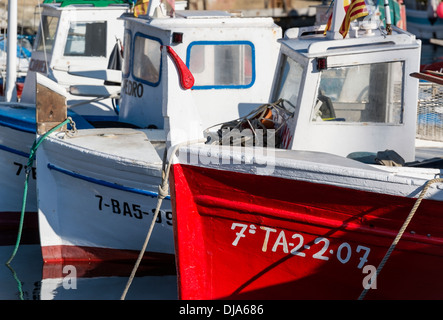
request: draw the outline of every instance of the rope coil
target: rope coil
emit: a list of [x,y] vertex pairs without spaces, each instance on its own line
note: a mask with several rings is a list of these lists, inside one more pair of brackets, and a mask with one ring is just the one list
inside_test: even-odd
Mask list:
[[[254,146],[258,146],[281,148],[281,142],[280,134],[288,120],[294,115],[295,108],[290,101],[280,98],[276,102],[263,104],[252,111],[247,115],[231,121],[214,125],[204,130],[204,134],[209,137],[207,144],[234,145],[245,145],[248,141],[252,141]],[[260,141],[257,136],[257,130],[262,130],[266,136],[273,136],[275,140],[272,144],[268,146],[267,140]],[[252,131],[252,136],[247,136],[243,135],[233,136],[224,133],[238,131],[240,134],[244,129],[248,129]],[[220,126],[216,133],[216,136],[210,133],[209,129]]]

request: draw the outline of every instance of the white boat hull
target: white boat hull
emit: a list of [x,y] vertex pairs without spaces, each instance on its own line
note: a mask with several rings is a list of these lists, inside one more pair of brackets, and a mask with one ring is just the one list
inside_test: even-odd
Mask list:
[[[125,130],[106,129],[102,130],[83,130],[68,142],[53,135],[43,142],[37,153],[38,160],[37,169],[41,178],[37,183],[39,202],[39,217],[40,239],[44,261],[100,261],[133,259],[137,257],[147,236],[158,201],[157,196],[158,186],[161,182],[161,159],[142,131],[129,129]],[[172,211],[169,197],[163,200],[163,204],[157,218],[145,255],[147,259],[173,259],[174,249],[172,229]],[[154,161],[150,163],[141,160],[143,155]],[[116,155],[109,154],[112,149]],[[144,142],[143,147],[137,145]]]
[[[0,160],[3,165],[0,168],[0,174],[2,178],[0,182],[0,187],[2,191],[2,197],[0,197],[0,205],[1,211],[10,212],[20,212],[22,204],[25,178],[25,171],[28,159],[30,149],[35,138],[35,134],[23,131],[15,130],[4,126],[0,126],[0,137],[8,137],[8,141],[0,141]],[[29,178],[29,187],[27,203],[27,211],[37,212],[36,202],[35,181],[35,169],[32,169]]]
[[[123,22],[116,19],[127,10],[127,5],[114,5],[108,8],[102,7],[100,11],[92,6],[69,6],[65,7],[55,3],[42,5],[42,16],[38,18],[42,24],[38,29],[43,30],[47,27],[46,23],[54,23],[51,27],[55,33],[47,36],[51,37],[51,49],[47,51],[40,48],[40,40],[45,39],[43,31],[38,31],[35,45],[23,85],[17,83],[18,93],[21,97],[19,102],[13,100],[0,103],[0,172],[2,180],[0,184],[0,230],[11,230],[10,235],[4,237],[5,231],[0,234],[0,245],[8,245],[16,242],[24,192],[25,170],[31,147],[36,137],[36,77],[44,75],[54,84],[53,90],[62,92],[65,97],[70,108],[69,115],[73,116],[74,112],[86,116],[88,121],[113,120],[117,118],[115,101],[107,99],[91,102],[91,97],[68,93],[69,88],[74,84],[91,85],[103,85],[103,79],[88,78],[69,74],[71,69],[81,65],[84,70],[91,69],[106,70],[116,38],[120,39],[123,33]],[[81,19],[80,24],[107,23],[107,32],[103,33],[104,47],[103,54],[77,56],[68,50],[72,35],[69,30]],[[22,233],[22,244],[26,238],[31,237],[34,244],[38,243],[37,200],[35,186],[36,169],[32,168],[28,185],[24,231]],[[86,124],[84,118],[81,123],[76,120],[78,128],[84,127],[80,123]]]
[[[26,193],[25,190],[26,172],[29,160],[31,149],[36,138],[35,127],[35,108],[22,106],[2,106],[0,109],[0,164],[0,175],[2,178],[0,181],[0,228],[3,232],[0,238],[0,245],[6,245],[15,244],[18,236],[19,223],[23,209],[24,218],[24,222],[22,234],[22,243],[27,243],[38,244],[39,238],[37,211],[36,172],[35,161],[29,172]],[[91,127],[90,125],[73,113],[69,112],[69,115],[75,119],[79,127]],[[26,195],[26,202],[23,208],[23,200]]]
[[[16,130],[5,126],[0,126],[0,137],[8,137],[8,139],[0,139],[0,172],[0,188],[2,196],[0,198],[0,245],[11,245],[16,243],[21,212],[23,203],[25,175],[30,149],[34,140],[35,134],[20,130]],[[24,216],[24,222],[21,240],[21,243],[25,243],[33,244],[38,243],[37,211],[36,184],[36,173],[35,168],[32,168],[29,175],[28,184],[28,189],[26,203],[26,212]]]

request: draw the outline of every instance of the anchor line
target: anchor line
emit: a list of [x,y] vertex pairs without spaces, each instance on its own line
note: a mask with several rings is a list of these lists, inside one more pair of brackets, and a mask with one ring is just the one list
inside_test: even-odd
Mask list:
[[162,168],[162,182],[159,186],[158,198],[157,205],[150,227],[141,250],[140,251],[138,258],[134,266],[125,288],[120,299],[124,300],[138,268],[143,257],[145,251],[149,242],[155,222],[161,206],[163,199],[167,196],[169,187],[168,182],[171,166],[172,165],[171,161],[178,149],[180,147],[187,144],[202,143],[206,141],[206,139],[199,139],[192,141],[187,141],[177,144],[173,146],[169,155],[169,159],[167,159],[168,150],[165,148],[164,158]]
[[[376,276],[378,276],[391,255],[402,236],[416,212],[429,187],[435,183],[443,183],[443,178],[436,178],[430,180],[426,182],[422,191],[419,196],[415,202],[413,207],[408,215],[406,219],[392,243],[379,265],[376,270]],[[370,288],[364,288],[359,297],[358,300],[363,300],[367,293]]]
[[18,250],[21,239],[23,227],[25,213],[28,188],[29,175],[32,169],[32,166],[35,159],[35,155],[38,148],[43,141],[48,136],[53,132],[59,129],[70,122],[72,127],[76,127],[72,119],[73,118],[68,117],[68,118],[59,124],[48,131],[39,139],[35,140],[32,146],[30,151],[26,169],[25,172],[25,179],[23,195],[21,214],[20,217],[18,233],[16,243],[13,252],[8,260],[7,259],[6,265],[9,266],[11,262],[14,258]]

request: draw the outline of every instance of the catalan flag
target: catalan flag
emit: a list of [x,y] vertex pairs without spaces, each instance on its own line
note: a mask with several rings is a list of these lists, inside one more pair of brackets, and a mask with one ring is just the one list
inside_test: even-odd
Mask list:
[[339,31],[341,35],[342,33],[343,38],[345,38],[349,30],[351,21],[352,21],[358,18],[368,15],[369,13],[365,0],[351,0],[351,3],[347,8],[345,7],[346,14]]
[[[325,35],[327,31],[331,29],[330,28],[332,23],[333,12],[332,11],[328,19],[324,32]],[[346,13],[347,8],[348,9],[350,2],[349,0],[344,0],[343,3],[344,9]],[[328,10],[332,9],[333,5],[334,5],[334,1],[332,1],[331,4],[330,8]]]
[[137,1],[134,6],[133,12],[135,17],[138,17],[139,15],[143,15],[147,14],[148,6],[149,8],[149,0],[137,0]]
[[332,12],[328,19],[324,32],[325,35],[327,31],[330,30],[331,25],[332,21]]

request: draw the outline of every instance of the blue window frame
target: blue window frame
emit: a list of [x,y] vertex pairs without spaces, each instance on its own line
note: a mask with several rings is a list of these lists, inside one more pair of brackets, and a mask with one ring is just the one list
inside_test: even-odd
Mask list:
[[123,60],[122,73],[122,77],[126,78],[129,76],[131,68],[131,55],[130,57],[132,46],[131,48],[132,42],[132,33],[129,29],[125,29],[124,35],[123,46]]
[[187,49],[187,56],[186,65],[194,76],[195,82],[193,89],[216,89],[237,88],[235,89],[249,88],[254,84],[256,75],[255,66],[255,48],[252,42],[248,41],[195,41],[190,44]]
[[151,37],[141,33],[136,33],[133,39],[132,48],[132,58],[130,64],[133,78],[139,82],[153,86],[157,86],[161,80],[161,70],[162,66],[161,51],[162,43],[160,39],[153,37]]

